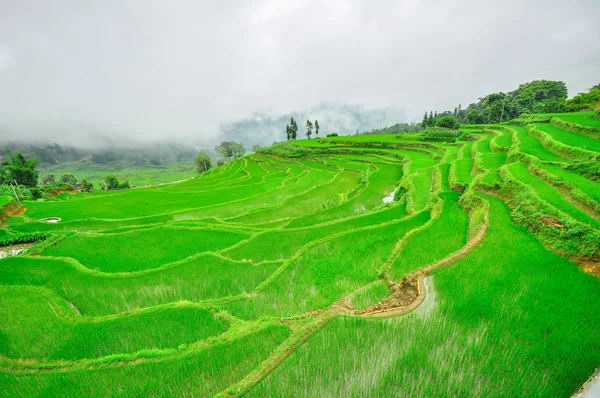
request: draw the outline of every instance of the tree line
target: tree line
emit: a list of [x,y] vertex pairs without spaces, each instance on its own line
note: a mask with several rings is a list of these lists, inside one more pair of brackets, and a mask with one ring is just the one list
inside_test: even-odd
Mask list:
[[[223,141],[214,147],[214,151],[220,157],[217,161],[217,167],[221,166],[227,162],[245,155],[246,151],[241,142],[229,141]],[[194,159],[197,172],[201,174],[211,169],[212,167],[212,161],[209,155],[203,150],[201,150]]]
[[[286,136],[288,141],[297,139],[298,130],[298,126],[296,122],[292,116],[290,122],[286,127]],[[320,127],[318,121],[319,120],[315,120],[314,125],[310,120],[306,120],[306,135],[308,139],[310,139],[314,127],[316,139],[318,137]]]
[[480,98],[465,109],[459,104],[453,111],[439,112],[435,111],[425,112],[421,125],[426,128],[435,126],[451,128],[459,123],[476,124],[488,124],[501,123],[517,118],[522,114],[539,113],[553,113],[592,110],[598,109],[600,105],[600,84],[594,86],[587,92],[579,94],[571,99],[567,99],[568,93],[566,85],[563,81],[538,80],[522,84],[515,90],[506,93],[502,92],[492,93]]
[[[20,152],[13,153],[7,149],[6,152],[6,157],[0,164],[0,194],[9,196],[16,195],[18,191],[24,199],[38,199],[44,197],[48,198],[58,190],[71,189],[78,190],[84,192],[90,192],[94,190],[93,184],[85,179],[78,181],[76,177],[71,173],[63,173],[58,177],[50,173],[43,175],[41,179],[41,185],[39,182],[40,177],[37,168],[39,161],[33,158],[27,158]],[[130,188],[129,184],[127,180],[119,182],[117,178],[113,175],[109,175],[104,178],[101,190],[108,190],[125,189]]]

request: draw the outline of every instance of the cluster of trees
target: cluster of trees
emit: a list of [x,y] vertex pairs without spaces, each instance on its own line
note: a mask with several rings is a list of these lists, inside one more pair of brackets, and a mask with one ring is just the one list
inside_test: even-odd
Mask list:
[[[298,130],[298,126],[296,121],[291,116],[290,124],[286,125],[286,136],[288,141],[297,139]],[[318,121],[319,120],[315,120],[314,125],[310,120],[306,120],[306,135],[308,139],[310,139],[314,127],[316,139],[318,137],[320,127]]]
[[359,133],[357,129],[357,135],[362,134],[393,134],[408,133],[419,132],[423,130],[421,123],[397,123],[391,126],[377,129],[373,129],[367,132]]
[[[49,173],[44,175],[41,180],[41,187],[38,187],[38,181],[39,177],[37,169],[38,160],[30,158],[28,160],[22,153],[18,152],[14,155],[10,150],[6,150],[6,159],[1,163],[0,172],[0,184],[23,186],[30,189],[33,198],[38,198],[49,192],[48,189],[53,190],[57,188],[70,188],[77,189],[84,192],[90,192],[94,189],[93,184],[84,179],[78,182],[77,178],[71,173],[64,173],[58,178],[53,174]],[[130,188],[128,181],[119,182],[117,178],[113,175],[109,175],[104,178],[102,189],[107,190],[123,189]]]
[[212,167],[212,163],[210,158],[206,153],[206,152],[202,150],[198,154],[195,159],[195,163],[197,171],[199,174],[203,173],[207,171]]
[[507,93],[501,92],[490,94],[478,99],[478,102],[470,104],[465,110],[460,104],[452,111],[425,113],[422,124],[424,128],[438,126],[438,120],[444,118],[443,125],[452,123],[451,115],[458,123],[481,124],[501,123],[516,118],[525,113],[554,113],[568,111],[567,90],[566,84],[561,81],[537,80],[520,85],[516,90]]
[[119,182],[116,176],[112,175],[109,175],[104,178],[103,183],[102,189],[108,191],[124,189],[129,189],[130,187],[129,182],[128,184],[127,178],[124,182]]
[[436,127],[451,129],[459,129],[460,123],[457,118],[458,112],[459,105],[455,110],[453,115],[451,112],[444,112],[438,116],[437,112],[430,111],[429,116],[426,111],[421,125],[423,128]]
[[45,187],[62,187],[75,188],[80,190],[84,192],[89,192],[93,191],[93,184],[84,179],[79,182],[72,173],[63,173],[57,181],[55,174],[45,174],[42,178],[41,184]]
[[[217,162],[217,166],[221,166],[227,161],[231,161],[232,159],[236,159],[244,155],[246,151],[241,142],[229,141],[223,141],[214,147],[214,150],[220,158]],[[197,172],[200,174],[206,172],[212,168],[212,161],[209,155],[203,150],[195,156],[194,160]],[[256,151],[255,146],[252,150]]]
[[232,159],[236,159],[244,155],[246,151],[241,142],[229,141],[224,141],[214,147],[215,152],[222,158],[216,164],[221,165],[225,163],[225,161],[231,161]]
[[7,158],[0,163],[0,184],[10,184],[15,182],[19,185],[23,185],[27,187],[36,187],[38,180],[38,173],[36,169],[38,161],[35,159],[26,159],[20,151],[13,155],[11,151],[7,149],[6,152]]
[[561,81],[538,80],[520,85],[518,89],[507,93],[502,92],[490,94],[480,99],[477,103],[469,105],[467,109],[465,118],[467,123],[480,124],[495,123],[499,123],[516,118],[525,113],[553,113],[566,111],[565,103],[567,96],[567,88],[565,83]]
[[587,92],[580,93],[571,99],[566,101],[565,106],[567,111],[570,112],[590,110],[596,110],[600,109],[600,84],[597,84],[589,89]]
[[298,127],[296,121],[291,116],[291,120],[289,125],[286,125],[286,132],[287,140],[295,140],[297,137]]

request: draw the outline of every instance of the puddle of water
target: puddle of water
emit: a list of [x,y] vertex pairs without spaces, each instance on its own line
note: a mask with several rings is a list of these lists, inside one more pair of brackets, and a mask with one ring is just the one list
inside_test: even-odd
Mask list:
[[386,203],[390,203],[394,201],[394,196],[397,189],[396,187],[390,194],[383,198],[383,202]]
[[600,397],[600,367],[588,380],[577,393],[573,395],[573,398],[596,398]]
[[40,220],[40,221],[44,221],[50,223],[56,223],[62,220],[60,219],[62,218],[54,217],[48,217],[50,218],[45,218]]
[[2,247],[0,247],[0,258],[6,258],[4,257],[14,256],[24,251],[34,245],[31,243],[27,243],[25,244],[19,244]]

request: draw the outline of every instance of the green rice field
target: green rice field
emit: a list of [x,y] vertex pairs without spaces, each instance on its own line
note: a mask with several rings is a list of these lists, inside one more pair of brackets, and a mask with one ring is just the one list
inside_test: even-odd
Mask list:
[[[19,252],[0,259],[0,397],[90,396],[407,397],[572,397],[600,365],[600,183],[595,177],[597,157],[576,162],[550,150],[523,125],[506,124],[467,129],[471,136],[451,142],[423,141],[420,134],[365,135],[299,140],[267,147],[192,178],[173,166],[162,181],[184,181],[121,191],[68,195],[51,200],[24,201],[21,211],[1,221],[0,237],[36,237]],[[567,147],[600,152],[600,143],[588,133],[596,125],[585,115],[559,115],[565,122],[586,125],[586,135],[546,122],[534,126]],[[152,185],[141,172],[138,185]],[[13,200],[0,195],[0,208]],[[56,224],[45,221],[49,217],[61,218]]]

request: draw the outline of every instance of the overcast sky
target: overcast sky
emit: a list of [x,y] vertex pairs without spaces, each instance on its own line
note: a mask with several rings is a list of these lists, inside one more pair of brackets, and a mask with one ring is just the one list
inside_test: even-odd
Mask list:
[[512,90],[523,82],[540,78],[565,80],[570,96],[600,82],[600,0],[456,0],[275,1],[128,0],[0,0],[0,138],[17,138],[31,135],[55,137],[93,133],[148,139],[196,134],[215,135],[220,124],[246,117],[257,111],[277,114],[309,108],[321,103],[354,104],[370,107],[396,107],[402,109],[408,121],[420,119],[425,109],[452,109],[459,103],[465,105],[490,92]]

